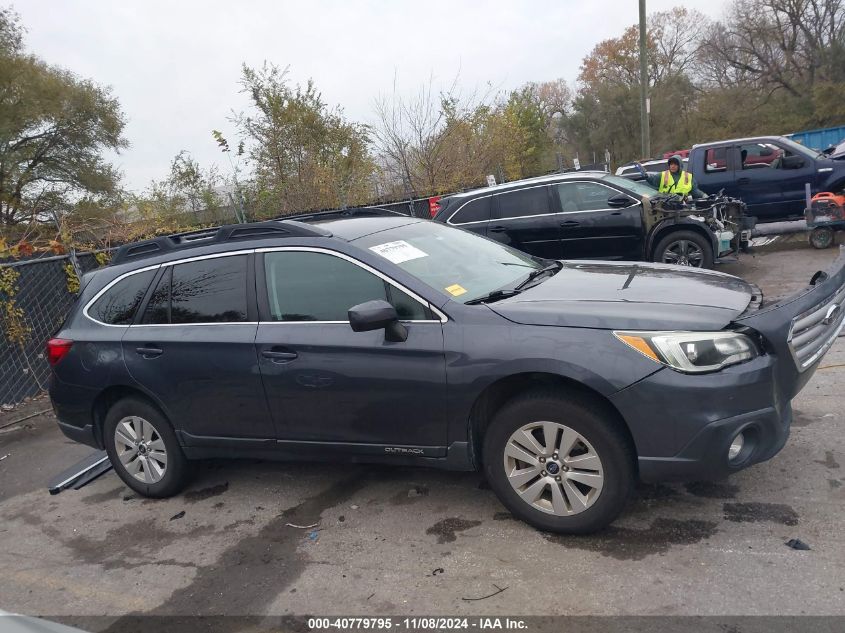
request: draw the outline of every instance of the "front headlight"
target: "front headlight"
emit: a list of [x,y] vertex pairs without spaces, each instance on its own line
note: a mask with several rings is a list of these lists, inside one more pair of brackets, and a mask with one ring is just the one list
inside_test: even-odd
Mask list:
[[651,359],[684,373],[700,373],[714,371],[755,358],[760,354],[759,349],[752,339],[744,334],[733,332],[631,332],[614,331],[614,336],[629,346]]

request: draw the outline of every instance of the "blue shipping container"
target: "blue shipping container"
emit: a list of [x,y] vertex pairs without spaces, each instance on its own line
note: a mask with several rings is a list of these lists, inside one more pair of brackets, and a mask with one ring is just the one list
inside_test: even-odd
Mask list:
[[796,132],[785,136],[805,146],[816,150],[821,151],[831,146],[834,146],[845,140],[845,126],[839,126],[828,128],[811,130]]

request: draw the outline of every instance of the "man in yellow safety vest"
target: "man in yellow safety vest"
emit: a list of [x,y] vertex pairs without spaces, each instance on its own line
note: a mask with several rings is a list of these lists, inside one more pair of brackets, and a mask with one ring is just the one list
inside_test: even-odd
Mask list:
[[643,168],[641,171],[650,185],[658,189],[659,193],[666,194],[676,194],[684,198],[690,197],[697,199],[707,197],[704,193],[696,187],[691,173],[683,169],[683,165],[680,156],[674,155],[668,158],[668,169],[662,172],[648,175]]

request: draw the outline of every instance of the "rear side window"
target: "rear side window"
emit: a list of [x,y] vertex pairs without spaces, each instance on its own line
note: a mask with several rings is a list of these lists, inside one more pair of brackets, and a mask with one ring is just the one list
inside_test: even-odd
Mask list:
[[171,275],[170,292],[170,322],[175,324],[236,322],[247,321],[247,255],[238,255],[206,259],[174,265]]
[[462,224],[472,222],[486,221],[490,219],[490,208],[491,196],[485,196],[476,199],[464,204],[460,209],[449,221],[453,224]]
[[704,159],[705,161],[705,171],[709,173],[716,172],[724,172],[727,168],[727,164],[726,160],[727,156],[727,147],[721,147],[719,148],[711,148],[706,150]]
[[495,195],[497,201],[495,217],[499,219],[514,218],[547,214],[550,213],[547,186],[538,186]]
[[264,259],[270,314],[273,321],[297,322],[330,321],[347,322],[349,308],[368,301],[380,299],[388,301],[395,307],[401,320],[423,320],[431,318],[427,308],[402,291],[387,283],[382,279],[357,265],[343,259],[325,253],[286,251],[265,254]]
[[112,286],[88,309],[88,314],[95,319],[103,323],[114,325],[128,325],[132,323],[136,312],[155,274],[155,269],[130,275]]

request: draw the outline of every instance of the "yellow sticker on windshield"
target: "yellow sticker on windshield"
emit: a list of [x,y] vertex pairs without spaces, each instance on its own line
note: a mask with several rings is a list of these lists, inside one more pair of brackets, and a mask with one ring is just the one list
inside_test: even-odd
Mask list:
[[467,292],[467,290],[458,284],[455,284],[445,288],[445,290],[454,296],[459,296]]

